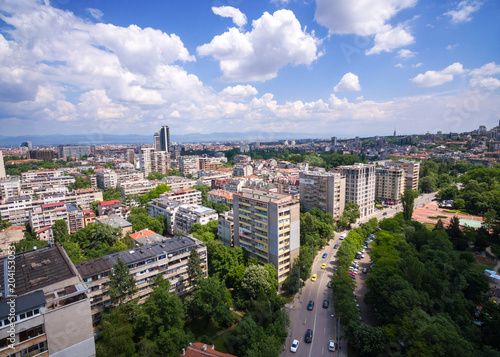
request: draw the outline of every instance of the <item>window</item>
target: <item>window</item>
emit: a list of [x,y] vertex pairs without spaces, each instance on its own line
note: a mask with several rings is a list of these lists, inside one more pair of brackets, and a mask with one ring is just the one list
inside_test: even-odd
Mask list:
[[22,342],[35,337],[44,333],[43,326],[44,325],[40,325],[33,328],[23,331],[19,333],[19,342]]
[[21,356],[32,356],[45,351],[46,349],[46,341],[33,345],[21,351]]

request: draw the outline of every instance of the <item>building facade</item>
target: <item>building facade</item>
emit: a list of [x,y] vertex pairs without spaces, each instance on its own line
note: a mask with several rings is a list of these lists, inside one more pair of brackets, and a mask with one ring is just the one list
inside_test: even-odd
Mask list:
[[116,253],[76,264],[76,266],[86,285],[91,299],[91,313],[94,326],[100,321],[103,308],[112,305],[109,294],[109,275],[120,258],[128,267],[136,282],[137,292],[131,299],[139,298],[139,303],[143,303],[153,290],[155,276],[160,275],[170,282],[170,292],[181,296],[192,290],[187,269],[188,261],[191,249],[196,249],[200,257],[202,270],[205,277],[207,276],[207,250],[205,245],[200,241],[194,238],[185,236],[177,236],[170,239],[166,238],[161,242],[154,243],[135,248],[131,250]]
[[219,214],[218,223],[218,238],[225,246],[230,247],[234,247],[234,213],[231,209],[231,211],[227,211]]
[[0,179],[6,178],[6,174],[4,162],[2,151],[0,151]]
[[300,237],[300,206],[298,201],[292,199],[289,195],[261,190],[254,190],[238,194],[234,194],[233,198],[234,204],[234,245],[242,247],[252,256],[256,258],[263,264],[271,263],[276,267],[278,276],[278,283],[282,283],[290,273],[293,261],[299,255]]
[[72,145],[64,146],[66,145],[62,145],[58,146],[58,158],[75,157],[79,158],[90,155],[90,146],[76,145]]
[[346,180],[346,184],[345,203],[352,202],[359,204],[360,217],[362,218],[373,213],[375,208],[374,206],[375,196],[375,184],[376,180],[375,171],[375,165],[369,164],[360,164],[359,163],[349,166],[341,166],[337,169],[340,169],[342,174]]
[[377,167],[375,172],[376,174],[376,186],[375,197],[377,201],[382,202],[391,202],[396,204],[400,202],[401,198],[405,188],[405,173],[402,168],[394,167],[386,167],[388,168]]
[[[2,277],[0,284],[3,293],[0,302],[0,356],[12,356],[63,357],[67,356],[78,357],[90,357],[96,355],[91,318],[90,302],[87,293],[87,289],[73,264],[61,246],[55,245],[15,255],[16,277],[16,284],[12,292],[7,284],[9,271],[6,258],[0,262],[0,273]],[[9,315],[11,296],[15,296],[15,316]],[[9,321],[13,317],[15,322],[15,328],[12,333]],[[14,335],[13,342],[5,339],[10,338]]]
[[181,175],[185,177],[188,175],[196,176],[198,171],[200,170],[199,161],[199,157],[197,156],[181,156],[178,161],[179,161],[179,168]]
[[314,207],[319,209],[326,213],[331,213],[334,219],[339,220],[344,210],[345,202],[345,177],[338,173],[327,173],[307,171],[299,173],[299,181],[300,201],[303,205],[306,211],[308,211]]
[[112,170],[104,170],[96,172],[97,187],[103,190],[105,190],[108,188],[114,188],[117,186],[118,180],[118,176],[116,172]]

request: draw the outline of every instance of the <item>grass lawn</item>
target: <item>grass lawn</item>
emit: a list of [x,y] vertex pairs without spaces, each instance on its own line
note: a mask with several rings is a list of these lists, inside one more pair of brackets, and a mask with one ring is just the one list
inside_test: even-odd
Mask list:
[[424,226],[428,229],[433,229],[435,226],[435,224],[431,223],[423,223]]
[[449,217],[445,216],[441,216],[437,215],[439,216],[428,216],[429,219],[446,219]]

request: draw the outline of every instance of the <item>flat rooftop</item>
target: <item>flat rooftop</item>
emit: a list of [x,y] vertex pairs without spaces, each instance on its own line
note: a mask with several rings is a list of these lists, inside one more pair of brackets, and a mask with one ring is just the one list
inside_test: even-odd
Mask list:
[[[47,247],[22,253],[15,256],[15,277],[16,281],[14,291],[10,291],[10,295],[15,295],[20,296],[33,291],[39,290],[45,287],[76,276],[71,268],[71,264],[64,252],[62,246],[56,245],[52,247]],[[6,282],[8,281],[7,258],[0,260],[0,290],[4,299],[5,297]]]
[[234,196],[240,196],[240,197],[258,201],[267,203],[285,199],[293,200],[289,194],[284,194],[268,191],[258,189],[250,191],[239,194],[235,194]]

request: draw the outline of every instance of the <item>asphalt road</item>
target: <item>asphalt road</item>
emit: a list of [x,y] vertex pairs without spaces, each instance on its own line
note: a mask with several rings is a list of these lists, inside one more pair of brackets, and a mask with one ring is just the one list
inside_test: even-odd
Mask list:
[[[333,290],[326,287],[333,274],[335,266],[335,256],[336,251],[333,247],[339,240],[341,233],[336,233],[327,246],[320,250],[313,264],[311,272],[318,275],[315,283],[309,278],[302,289],[290,304],[287,304],[287,310],[290,316],[290,322],[289,334],[285,344],[285,349],[280,356],[298,356],[303,357],[330,356],[347,356],[347,345],[345,340],[338,339],[340,348],[333,352],[328,351],[328,340],[336,340],[344,334],[341,326],[339,326],[338,319],[334,317],[333,300]],[[364,217],[358,221],[365,222],[374,217],[381,219],[391,217],[402,210],[401,204],[374,213],[368,217]],[[435,198],[435,193],[419,196],[415,201],[415,207],[419,207],[431,202]],[[358,274],[357,281],[357,297],[362,299],[366,291],[364,283],[366,275],[362,277]],[[306,331],[309,328],[313,330],[313,336],[312,343],[305,343],[304,339]],[[294,339],[300,340],[300,344],[297,353],[291,353],[290,348],[291,344]],[[310,300],[314,301],[315,305],[312,311],[307,311],[307,306]],[[323,308],[322,304],[326,298],[329,302],[328,310]],[[363,263],[369,267],[368,254],[366,254]],[[366,306],[361,306],[363,315],[366,314]],[[322,263],[327,263],[327,269],[321,269]],[[327,256],[324,260],[322,256],[326,252]]]

